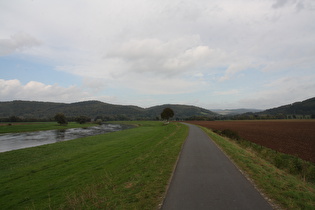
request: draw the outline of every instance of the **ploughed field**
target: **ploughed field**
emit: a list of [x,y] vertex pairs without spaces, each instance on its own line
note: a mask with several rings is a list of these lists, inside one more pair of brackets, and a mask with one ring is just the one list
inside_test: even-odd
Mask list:
[[297,156],[305,160],[315,163],[315,120],[259,120],[261,121],[255,120],[257,121],[189,121],[188,123],[199,125],[213,130],[221,130],[228,129],[238,133],[241,138],[258,144],[275,150],[280,152]]

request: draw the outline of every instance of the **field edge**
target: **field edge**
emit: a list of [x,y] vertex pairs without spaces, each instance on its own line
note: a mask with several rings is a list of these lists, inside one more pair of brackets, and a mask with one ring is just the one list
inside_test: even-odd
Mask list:
[[304,182],[300,179],[277,168],[270,163],[256,155],[254,151],[245,149],[232,140],[217,134],[205,127],[199,126],[203,130],[204,130],[213,141],[225,154],[244,175],[273,207],[275,209],[307,209],[315,206],[315,185],[310,183]]

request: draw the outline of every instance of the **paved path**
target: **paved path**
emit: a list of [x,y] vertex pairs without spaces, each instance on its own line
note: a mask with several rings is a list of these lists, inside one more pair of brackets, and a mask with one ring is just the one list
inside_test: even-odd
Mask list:
[[234,165],[201,129],[194,125],[185,124],[189,126],[189,135],[184,145],[168,191],[162,207],[163,210],[167,210],[171,209],[180,210],[219,209],[233,209],[252,210],[273,209],[268,203],[258,192],[253,186],[240,172]]

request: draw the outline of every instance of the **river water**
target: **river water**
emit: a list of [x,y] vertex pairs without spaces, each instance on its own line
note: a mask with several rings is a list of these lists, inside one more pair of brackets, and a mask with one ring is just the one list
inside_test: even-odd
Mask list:
[[111,132],[118,131],[126,129],[133,127],[129,125],[109,124],[103,124],[103,125],[91,127],[83,128],[74,128],[62,130],[52,130],[44,131],[28,132],[18,133],[0,134],[0,152],[10,151],[13,150],[31,147],[59,142],[83,137],[96,135]]

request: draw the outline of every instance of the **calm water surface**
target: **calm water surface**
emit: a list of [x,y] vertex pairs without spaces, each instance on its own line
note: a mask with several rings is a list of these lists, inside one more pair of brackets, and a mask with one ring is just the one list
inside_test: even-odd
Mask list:
[[52,130],[44,131],[28,132],[20,133],[0,134],[0,152],[2,152],[19,149],[31,147],[63,141],[65,141],[82,137],[91,136],[110,132],[122,130],[127,129],[133,127],[128,125],[110,124],[105,124],[93,127],[83,128],[74,128],[62,130]]

